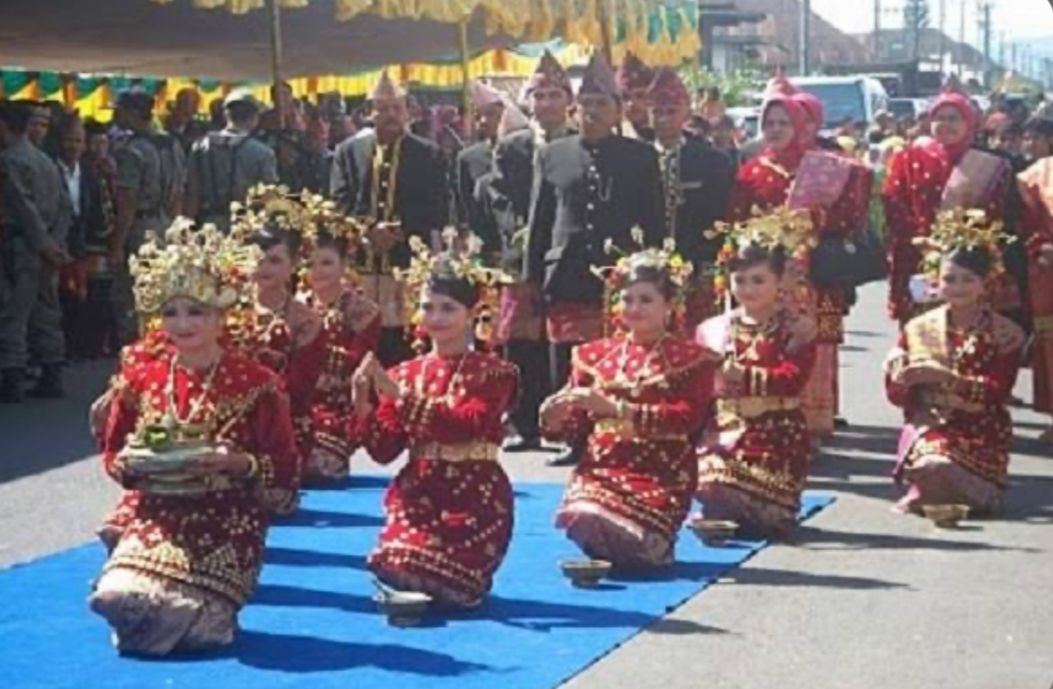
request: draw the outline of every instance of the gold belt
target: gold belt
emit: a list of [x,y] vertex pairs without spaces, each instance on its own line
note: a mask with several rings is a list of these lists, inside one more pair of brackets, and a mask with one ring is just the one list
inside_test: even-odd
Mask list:
[[454,444],[443,444],[435,442],[422,443],[412,448],[411,455],[416,458],[454,462],[479,461],[497,461],[499,457],[499,444],[482,441],[473,441],[473,442]]
[[797,410],[800,406],[799,398],[779,397],[743,397],[732,399],[722,399],[717,401],[717,414],[728,414],[745,418],[754,418],[769,413]]
[[623,439],[632,440],[660,441],[685,440],[686,435],[660,434],[651,434],[645,435],[639,432],[635,425],[630,419],[618,418],[605,418],[597,421],[594,426],[593,436],[598,436],[606,434],[613,435]]
[[1035,334],[1042,338],[1053,336],[1053,316],[1033,317],[1033,327]]

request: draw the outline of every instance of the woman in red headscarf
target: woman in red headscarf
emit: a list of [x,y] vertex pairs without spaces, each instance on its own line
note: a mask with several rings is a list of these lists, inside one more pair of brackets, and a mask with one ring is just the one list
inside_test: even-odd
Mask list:
[[938,212],[956,208],[983,209],[990,221],[1003,220],[1012,172],[1009,162],[995,155],[972,148],[980,118],[966,95],[948,90],[940,95],[931,106],[932,137],[920,140],[891,159],[883,193],[886,216],[890,273],[889,314],[903,324],[922,310],[912,297],[910,287],[912,276],[919,273],[921,256],[914,242],[915,238],[927,236]]
[[[756,208],[763,212],[783,205],[809,211],[818,238],[847,238],[865,228],[869,210],[870,171],[850,158],[818,149],[818,132],[822,122],[822,105],[814,96],[797,92],[787,81],[781,80],[773,83],[774,95],[769,98],[762,113],[762,131],[767,145],[759,157],[740,168],[731,206],[732,220],[747,220]],[[837,353],[843,332],[842,322],[846,304],[844,288],[836,285],[819,287],[802,277],[792,289],[791,304],[818,324],[817,355],[809,382],[802,396],[802,407],[812,436],[823,436],[833,433],[837,402]]]

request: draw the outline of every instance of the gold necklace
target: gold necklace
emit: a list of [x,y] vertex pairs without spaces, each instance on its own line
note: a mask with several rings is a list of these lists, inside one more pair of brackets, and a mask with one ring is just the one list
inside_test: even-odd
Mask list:
[[630,379],[627,373],[630,351],[631,340],[628,336],[623,340],[619,360],[616,377],[616,382],[630,387],[637,387],[644,380],[654,374],[650,367],[652,357],[667,336],[663,334],[649,347],[641,365],[634,377]]
[[215,376],[223,356],[221,356],[211,365],[203,381],[201,390],[196,399],[192,398],[188,400],[188,413],[184,418],[179,415],[175,391],[175,381],[178,357],[173,356],[170,362],[168,375],[165,388],[166,400],[166,409],[163,424],[171,428],[188,425],[200,412],[211,390]]

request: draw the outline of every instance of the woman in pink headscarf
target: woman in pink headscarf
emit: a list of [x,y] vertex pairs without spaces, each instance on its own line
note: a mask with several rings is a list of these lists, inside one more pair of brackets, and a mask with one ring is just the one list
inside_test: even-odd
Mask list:
[[968,97],[958,92],[946,91],[935,100],[930,109],[932,136],[905,149],[891,159],[882,195],[885,204],[890,270],[889,314],[903,324],[924,309],[911,298],[910,279],[921,271],[921,255],[913,242],[914,238],[927,236],[938,212],[958,208],[985,210],[989,221],[1002,221],[1012,176],[1011,166],[1005,159],[973,148],[980,117]]
[[775,93],[767,99],[761,114],[761,130],[765,145],[760,155],[748,161],[739,169],[729,208],[730,220],[741,221],[751,217],[753,208],[758,206],[763,212],[785,204],[798,167],[807,149],[805,134],[807,123],[807,115],[799,100],[793,98],[793,88],[787,81],[775,82]]
[[[818,237],[850,237],[865,228],[869,207],[870,171],[850,158],[819,150],[818,133],[823,121],[822,104],[812,95],[799,92],[784,79],[776,79],[769,88],[770,96],[762,111],[762,128],[767,146],[761,154],[740,169],[731,204],[732,220],[745,220],[757,207],[763,212],[784,205],[809,211]],[[791,291],[790,305],[817,325],[817,359],[802,397],[802,406],[810,434],[819,437],[832,434],[837,406],[837,350],[843,334],[842,322],[846,304],[843,286],[817,286],[802,277]]]

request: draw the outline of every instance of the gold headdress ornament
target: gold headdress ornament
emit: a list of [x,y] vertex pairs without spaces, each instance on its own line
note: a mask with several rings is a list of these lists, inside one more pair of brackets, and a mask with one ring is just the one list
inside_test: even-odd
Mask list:
[[990,259],[992,267],[988,277],[997,277],[1006,271],[1002,259],[1002,246],[1016,239],[1003,231],[1002,221],[989,222],[985,211],[981,209],[963,209],[959,208],[944,211],[938,214],[928,236],[915,238],[912,242],[923,251],[923,271],[932,277],[938,276],[943,257],[957,249],[985,249]]
[[590,271],[604,282],[606,311],[605,328],[617,330],[621,328],[620,319],[623,308],[621,293],[626,281],[635,269],[645,266],[667,273],[675,288],[673,300],[674,311],[677,317],[682,316],[686,306],[686,289],[693,270],[693,265],[676,252],[675,239],[666,238],[661,248],[644,248],[644,234],[642,228],[634,227],[631,232],[632,239],[640,249],[632,253],[624,252],[609,239],[605,242],[604,249],[606,254],[619,256],[613,266],[602,267],[592,266]]
[[235,202],[231,205],[232,219],[232,235],[244,243],[261,231],[274,227],[300,236],[308,250],[316,245],[319,235],[324,233],[338,239],[346,239],[349,245],[357,241],[364,231],[358,221],[339,212],[333,202],[306,190],[297,195],[290,192],[288,187],[278,185],[260,184],[251,188],[244,204]]
[[434,254],[419,236],[410,236],[408,243],[413,255],[408,268],[395,270],[395,277],[405,284],[412,297],[406,300],[407,307],[412,309],[408,319],[411,326],[411,333],[419,344],[423,337],[419,330],[423,315],[419,303],[422,291],[432,275],[439,270],[450,271],[458,278],[463,279],[478,291],[478,299],[475,309],[475,335],[477,340],[490,341],[492,321],[497,314],[501,286],[512,282],[512,278],[501,270],[484,266],[481,257],[483,246],[482,240],[472,233],[462,238],[455,228],[447,227],[441,235],[446,250]]
[[207,305],[222,308],[232,307],[251,291],[252,276],[261,255],[257,247],[245,245],[232,236],[225,236],[212,224],[197,229],[193,221],[180,217],[165,232],[164,243],[152,233],[136,254],[129,259],[129,269],[134,281],[133,289],[137,310],[144,315],[156,315],[166,303],[177,297],[186,297]]
[[733,223],[716,222],[713,230],[704,233],[710,240],[724,235],[724,243],[717,256],[714,286],[719,297],[723,297],[729,287],[728,266],[740,250],[748,246],[757,246],[770,250],[782,246],[789,261],[796,264],[803,275],[806,271],[806,263],[812,247],[816,244],[811,217],[807,212],[781,207],[765,212],[755,206],[752,210],[752,217],[745,221]]

